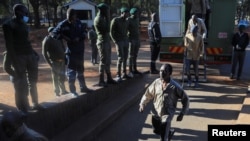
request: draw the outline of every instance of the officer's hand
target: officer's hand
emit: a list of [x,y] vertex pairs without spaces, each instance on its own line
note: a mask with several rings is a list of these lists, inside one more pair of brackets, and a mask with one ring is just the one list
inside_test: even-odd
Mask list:
[[141,105],[140,104],[139,111],[140,112],[142,113],[144,111],[144,107]]
[[182,121],[184,115],[181,113],[180,113],[177,118],[176,120],[178,121]]

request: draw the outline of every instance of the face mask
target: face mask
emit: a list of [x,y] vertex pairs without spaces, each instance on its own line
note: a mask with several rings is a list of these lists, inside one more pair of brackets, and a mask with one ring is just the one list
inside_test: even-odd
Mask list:
[[29,17],[25,16],[23,16],[23,20],[26,24],[29,20]]

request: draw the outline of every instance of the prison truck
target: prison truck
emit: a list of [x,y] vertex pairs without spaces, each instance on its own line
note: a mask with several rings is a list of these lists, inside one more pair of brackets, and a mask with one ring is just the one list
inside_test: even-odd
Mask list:
[[[207,36],[204,40],[205,45],[204,48],[204,54],[201,60],[201,63],[204,67],[204,73],[206,73],[206,66],[212,64],[230,64],[232,56],[232,50],[231,41],[234,31],[235,24],[236,0],[209,0],[210,4],[211,12],[207,14],[206,18]],[[160,22],[159,20],[162,36],[161,49],[159,58],[161,62],[168,62],[183,63],[184,55],[184,38],[187,26],[187,23],[190,17],[190,6],[187,2],[187,0],[159,0],[159,14]]]

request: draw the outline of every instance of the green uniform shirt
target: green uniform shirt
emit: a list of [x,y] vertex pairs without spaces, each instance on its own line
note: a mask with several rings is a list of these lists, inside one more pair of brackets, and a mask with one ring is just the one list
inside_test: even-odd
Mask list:
[[123,17],[115,17],[111,22],[110,29],[111,29],[110,33],[111,31],[111,37],[113,41],[114,43],[115,41],[115,43],[120,41],[127,40],[128,36],[127,37],[128,27],[128,22],[127,20],[122,18]]
[[104,41],[108,41],[110,40],[109,31],[110,31],[109,28],[110,30],[109,25],[109,20],[107,18],[103,17],[98,13],[94,20],[94,24],[96,31],[97,36],[97,40],[102,41],[100,42]]
[[131,39],[135,40],[139,40],[140,32],[139,27],[140,29],[139,24],[139,19],[137,18],[133,18],[131,15],[128,19],[128,36],[131,41]]

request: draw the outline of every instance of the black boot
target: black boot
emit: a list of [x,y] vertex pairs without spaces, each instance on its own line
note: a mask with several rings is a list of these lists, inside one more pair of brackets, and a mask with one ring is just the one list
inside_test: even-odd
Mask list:
[[137,70],[137,65],[135,63],[133,67],[134,69],[133,70],[133,74],[137,74],[142,75],[142,73]]
[[159,70],[156,69],[156,63],[155,62],[151,62],[150,67],[150,73],[153,74],[159,74]]
[[99,81],[98,86],[105,87],[107,87],[107,85],[104,80],[104,75],[105,74],[101,73],[99,79]]
[[116,84],[118,83],[114,80],[113,79],[111,75],[111,73],[107,73],[107,83],[110,84]]

